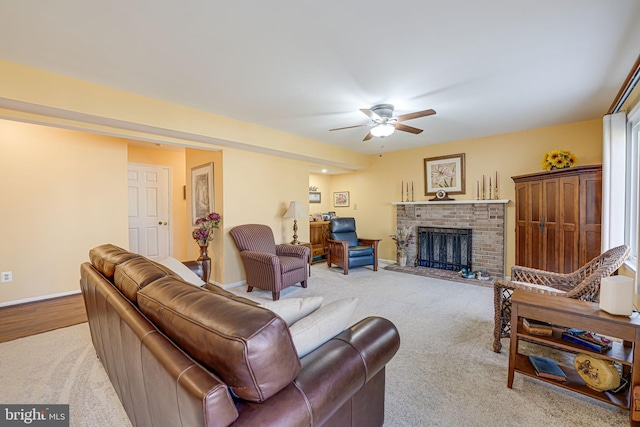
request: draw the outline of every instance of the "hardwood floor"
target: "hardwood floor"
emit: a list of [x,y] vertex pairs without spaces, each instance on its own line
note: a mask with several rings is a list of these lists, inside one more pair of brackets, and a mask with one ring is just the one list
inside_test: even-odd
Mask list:
[[0,307],[0,343],[60,328],[82,323],[87,321],[87,317],[83,299],[81,294],[74,294],[68,296],[4,307]]

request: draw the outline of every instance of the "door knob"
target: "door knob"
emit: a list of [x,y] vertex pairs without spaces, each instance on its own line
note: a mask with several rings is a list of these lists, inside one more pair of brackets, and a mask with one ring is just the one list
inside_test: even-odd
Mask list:
[[164,222],[160,221],[157,223],[160,225],[166,225],[169,223],[166,222],[162,223]]

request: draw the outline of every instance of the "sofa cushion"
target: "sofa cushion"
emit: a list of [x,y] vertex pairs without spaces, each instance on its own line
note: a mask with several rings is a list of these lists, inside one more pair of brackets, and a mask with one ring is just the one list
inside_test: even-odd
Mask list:
[[286,324],[283,320],[272,312],[261,307],[234,300],[165,276],[138,291],[138,303],[141,311],[166,335],[192,357],[221,378],[237,397],[255,402],[264,401],[291,383],[302,368]]
[[141,257],[141,255],[129,252],[121,248],[111,244],[105,244],[90,250],[89,254],[92,265],[102,274],[109,279],[113,279],[115,272],[115,267],[119,264],[128,260]]
[[114,284],[128,299],[137,304],[137,292],[149,284],[158,279],[168,276],[181,281],[179,276],[169,269],[143,257],[139,257],[123,262],[115,267]]
[[351,324],[351,320],[359,298],[347,298],[332,302],[321,307],[307,316],[296,322],[290,328],[290,332],[299,357],[302,357],[311,352],[344,330]]
[[375,254],[374,253],[373,247],[369,246],[351,246],[353,247],[349,247],[349,249],[348,254],[349,258],[360,257],[371,257]]
[[205,282],[196,274],[188,267],[180,261],[172,257],[168,257],[163,260],[157,262],[168,268],[182,278],[185,282],[190,283],[196,286],[204,286]]
[[217,285],[211,283],[207,283],[203,288],[207,290],[216,294],[224,296],[231,299],[252,305],[257,305],[258,307],[259,303],[250,299],[237,295],[226,290]]
[[323,297],[319,296],[314,297],[298,298],[292,298],[273,301],[267,301],[259,304],[263,307],[272,311],[285,320],[288,325],[292,325],[292,324],[313,312],[319,308],[323,301]]

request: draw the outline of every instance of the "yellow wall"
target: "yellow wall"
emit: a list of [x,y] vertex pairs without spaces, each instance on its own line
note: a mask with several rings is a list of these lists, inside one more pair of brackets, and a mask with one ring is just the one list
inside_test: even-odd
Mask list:
[[[466,158],[467,194],[454,196],[459,199],[475,199],[474,183],[483,173],[487,175],[500,171],[500,198],[514,200],[512,176],[539,171],[542,153],[557,148],[572,150],[578,157],[580,165],[601,163],[601,120],[585,122],[431,146],[370,157],[371,167],[356,173],[333,175],[309,174],[307,162],[228,148],[218,151],[186,149],[184,156],[169,151],[128,147],[126,140],[2,120],[1,171],[1,181],[22,184],[1,187],[2,200],[15,200],[14,208],[3,209],[1,228],[3,238],[0,242],[0,271],[13,271],[15,278],[12,285],[0,287],[0,302],[13,301],[77,290],[77,269],[93,246],[109,242],[127,248],[127,220],[126,173],[127,161],[169,165],[173,170],[174,228],[174,256],[180,259],[196,259],[199,250],[191,237],[190,168],[209,162],[214,162],[215,210],[222,215],[221,229],[216,236],[210,250],[213,260],[213,280],[222,284],[236,283],[244,279],[244,271],[235,246],[227,231],[234,226],[246,223],[263,223],[272,227],[277,243],[288,242],[292,236],[292,220],[281,218],[291,200],[308,201],[308,185],[317,185],[322,193],[322,204],[301,204],[312,213],[334,211],[340,216],[355,216],[361,237],[382,238],[381,259],[395,259],[395,246],[389,237],[395,225],[395,209],[390,202],[400,200],[400,181],[414,182],[415,200],[426,200],[424,193],[423,158],[465,152]],[[507,270],[514,264],[514,235],[513,202],[509,202],[507,216]],[[34,254],[45,263],[48,281],[35,280],[31,262]],[[336,191],[350,191],[350,207],[333,208],[332,195]],[[22,230],[31,226],[41,228],[37,245],[22,237]],[[308,242],[309,230],[304,217],[299,222],[299,240]],[[187,201],[182,199],[182,181],[187,185]],[[33,181],[24,193],[24,175]],[[43,223],[39,218],[44,208],[46,219]],[[58,250],[63,240],[66,251]]]
[[0,284],[0,303],[71,292],[79,290],[79,269],[81,263],[88,260],[88,251],[97,245],[111,243],[126,248],[128,244],[127,182],[127,145],[125,140],[15,122],[0,120],[0,198],[2,205],[0,216],[0,271],[13,271],[13,282]]
[[132,163],[146,164],[170,167],[171,171],[171,216],[172,222],[171,226],[172,232],[172,256],[180,260],[188,260],[186,235],[187,229],[186,214],[186,201],[183,194],[183,187],[186,183],[185,162],[185,156],[184,149],[179,151],[133,145],[128,145],[128,161]]
[[349,168],[366,167],[368,159],[365,155],[280,131],[191,108],[131,93],[5,61],[0,60],[0,117],[64,126],[82,130],[104,132],[113,135],[158,142],[181,143],[191,147],[204,148],[215,146],[233,147],[268,152],[292,158],[296,157]]
[[425,195],[423,158],[461,153],[465,153],[466,167],[466,194],[451,196],[456,199],[476,199],[476,181],[484,175],[499,173],[500,198],[511,200],[507,206],[507,274],[515,260],[514,182],[509,177],[539,171],[543,153],[558,148],[572,151],[578,158],[578,165],[600,164],[602,160],[602,123],[599,119],[590,121],[558,126],[435,145],[371,156],[371,166],[366,170],[344,175],[333,175],[331,182],[331,191],[350,191],[351,207],[334,209],[339,216],[353,216],[357,219],[358,233],[361,237],[382,238],[380,249],[381,258],[395,260],[396,247],[389,237],[395,225],[395,207],[390,202],[401,200],[401,181],[414,183],[415,201],[424,201],[430,198]]
[[321,193],[321,203],[309,203],[309,214],[317,214],[326,213],[330,211],[334,211],[333,206],[333,194],[330,192],[332,179],[332,175],[316,174],[311,173],[309,176],[309,186],[313,186],[317,187],[317,191]]
[[[234,225],[251,222],[271,225],[278,243],[292,240],[292,220],[281,218],[291,200],[308,201],[308,185],[318,185],[322,193],[322,204],[317,205],[302,204],[313,212],[335,211],[339,216],[356,216],[361,237],[382,238],[381,258],[395,259],[395,248],[389,236],[395,225],[395,209],[390,202],[400,200],[400,180],[414,182],[416,200],[424,200],[423,158],[456,153],[466,153],[467,194],[455,198],[474,199],[474,182],[484,174],[500,173],[501,198],[513,199],[513,184],[509,177],[539,170],[542,153],[557,148],[572,150],[578,157],[580,165],[601,163],[602,120],[597,120],[423,147],[399,152],[368,156],[243,122],[7,62],[0,60],[0,117],[40,122],[154,141],[169,140],[205,150],[186,150],[184,178],[189,191],[184,216],[183,240],[174,235],[174,254],[189,259],[197,258],[197,247],[191,238],[190,197],[190,168],[209,161],[214,162],[216,211],[223,216],[221,235],[215,237],[211,252],[214,258],[214,280],[224,284],[235,283],[245,277],[235,246],[227,232]],[[47,191],[38,187],[25,195],[22,184],[2,187],[3,200],[17,200],[22,206],[17,214],[14,207],[2,214],[2,232],[12,238],[0,242],[0,271],[14,271],[16,278],[13,285],[0,287],[0,302],[53,294],[77,288],[77,267],[92,246],[107,242],[127,246],[127,208],[126,185],[127,145],[126,140],[3,121],[3,144],[0,148],[0,177],[3,183],[22,183],[25,170],[51,187],[79,189],[75,194],[53,200]],[[65,271],[33,288],[23,282],[33,253],[42,255],[32,247],[46,247],[47,256],[68,237],[59,240],[60,224],[72,235],[73,256],[65,258]],[[16,231],[33,224],[42,227],[38,214],[43,210],[55,219],[56,226],[43,227],[50,245],[37,238],[35,246]],[[324,161],[347,165],[358,172],[327,177],[309,175],[308,164]],[[514,263],[513,201],[507,212],[507,269]],[[334,209],[332,198],[334,191],[350,191],[351,206]],[[158,157],[132,149],[131,156],[142,163],[160,161]],[[299,240],[308,241],[308,229],[300,219]],[[89,220],[85,213],[97,206],[105,207]],[[125,127],[126,122],[140,124],[143,131]],[[76,236],[78,227],[88,227],[87,221],[93,226]],[[101,190],[94,200],[90,189]],[[60,267],[46,269],[48,277]],[[26,154],[43,153],[34,160]],[[69,281],[66,269],[73,272],[73,280]],[[56,117],[63,112],[72,118]],[[13,129],[22,129],[18,138]],[[28,109],[31,104],[39,107],[32,111]],[[27,110],[7,106],[16,104]]]
[[[252,223],[266,224],[272,228],[276,243],[291,242],[293,234],[293,219],[283,218],[291,200],[299,200],[306,216],[306,204],[301,202],[308,200],[309,170],[306,162],[232,149],[224,149],[223,181],[224,205],[223,219],[225,264],[224,284],[236,283],[246,278],[238,252],[228,231],[236,225]],[[298,220],[298,241],[309,241],[309,229],[305,217]]]
[[[214,179],[214,212],[219,213],[222,217],[220,228],[224,227],[225,219],[223,201],[222,168],[222,152],[216,151],[186,149],[186,156],[187,192],[186,215],[185,220],[186,232],[182,236],[187,245],[187,255],[186,259],[193,260],[197,259],[200,254],[199,249],[192,236],[192,232],[194,228],[192,214],[192,197],[191,174],[192,168],[198,167],[206,164],[213,163]],[[219,254],[223,254],[222,232],[220,229],[214,231],[214,238],[209,247],[208,255],[212,260],[211,262],[212,266],[211,281],[224,284],[223,257]]]

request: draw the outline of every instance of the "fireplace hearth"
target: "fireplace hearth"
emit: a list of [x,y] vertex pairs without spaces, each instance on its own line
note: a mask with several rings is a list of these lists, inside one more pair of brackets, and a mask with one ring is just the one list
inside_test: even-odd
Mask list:
[[434,227],[418,227],[417,251],[416,266],[427,267],[448,270],[459,271],[464,268],[468,270],[472,270],[472,229],[465,229]]

